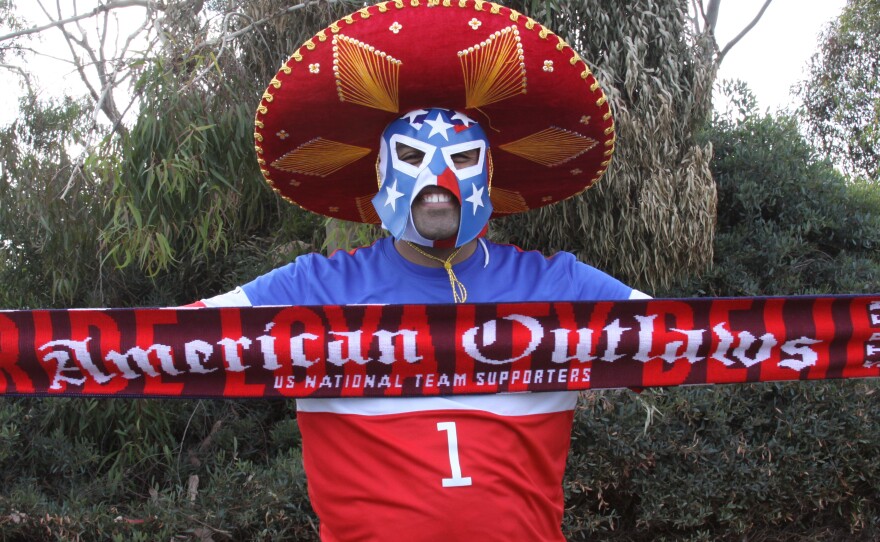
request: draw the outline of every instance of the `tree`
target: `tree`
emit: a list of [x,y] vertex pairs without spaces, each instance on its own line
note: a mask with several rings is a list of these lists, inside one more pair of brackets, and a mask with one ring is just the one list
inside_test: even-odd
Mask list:
[[835,170],[830,160],[801,135],[796,118],[785,115],[759,115],[754,97],[741,82],[727,88],[738,111],[727,116],[717,116],[706,135],[715,149],[712,172],[717,184],[719,208],[713,268],[688,288],[713,296],[745,296],[876,292],[880,282],[880,192],[875,184],[848,179]]
[[712,236],[715,213],[715,189],[709,171],[710,147],[695,142],[694,133],[705,121],[711,108],[711,90],[717,65],[716,48],[710,29],[698,34],[693,30],[686,3],[677,0],[621,2],[606,0],[560,3],[557,10],[548,12],[547,23],[581,52],[603,86],[615,113],[616,137],[615,155],[608,173],[594,188],[563,203],[506,219],[495,227],[495,235],[528,248],[536,248],[552,252],[563,248],[631,283],[652,290],[670,282],[678,275],[703,269],[711,260]]
[[603,0],[580,2],[547,2],[538,10],[533,2],[513,2],[517,7],[528,8],[581,52],[603,85],[615,113],[616,139],[615,157],[604,179],[586,193],[559,204],[505,219],[494,228],[494,235],[503,240],[546,251],[569,250],[580,258],[648,291],[661,291],[681,277],[705,270],[711,262],[716,208],[715,187],[709,170],[712,148],[696,140],[697,132],[710,120],[712,91],[715,75],[724,55],[757,23],[772,0],[767,0],[751,22],[729,43],[720,48],[714,36],[721,0],[683,2],[678,0],[618,2]]
[[821,148],[843,166],[847,172],[864,177],[874,182],[880,182],[880,39],[880,0],[849,0],[841,16],[829,26],[822,36],[818,51],[812,58],[809,65],[810,78],[802,84],[799,93],[804,103],[804,119],[809,132]]
[[41,102],[33,95],[28,95],[21,102],[22,118],[0,130],[0,238],[0,283],[5,284],[0,293],[0,307],[14,308],[93,305],[102,285],[96,233],[103,223],[101,183],[92,177],[71,177],[70,172],[74,167],[70,148],[83,144],[86,131],[85,103],[69,99]]
[[[557,30],[587,57],[607,92],[618,117],[617,156],[605,180],[583,197],[500,224],[495,233],[498,237],[545,250],[565,249],[630,281],[650,288],[669,283],[674,277],[704,268],[710,260],[715,196],[707,165],[711,150],[695,144],[693,134],[711,111],[711,88],[717,66],[734,41],[720,49],[713,36],[721,0],[671,0],[622,3],[600,0],[587,2],[522,0],[505,2]],[[350,11],[359,3],[348,0],[309,1],[294,5],[276,0],[251,0],[247,2],[188,0],[157,2],[149,0],[110,0],[87,12],[44,10],[51,22],[1,35],[0,44],[48,30],[63,32],[76,68],[88,90],[93,126],[79,165],[99,146],[114,141],[112,134],[124,135],[127,125],[119,120],[139,106],[143,86],[135,84],[145,65],[161,58],[164,71],[185,91],[216,93],[221,83],[234,89],[242,103],[256,104],[260,91],[286,56],[323,24]],[[143,22],[123,40],[111,37],[113,14],[124,9],[143,12]],[[169,243],[170,253],[156,253],[166,265],[173,258],[186,258]],[[362,237],[343,227],[339,238]],[[767,2],[743,34],[757,21],[771,0]],[[101,115],[110,121],[106,127],[96,121]],[[134,92],[126,94],[124,85],[133,85]],[[92,21],[93,31],[83,21]],[[120,262],[137,261],[127,257]]]

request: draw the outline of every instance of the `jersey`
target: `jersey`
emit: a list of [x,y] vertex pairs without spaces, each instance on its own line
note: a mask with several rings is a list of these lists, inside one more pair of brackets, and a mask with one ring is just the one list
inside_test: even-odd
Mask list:
[[[297,399],[297,418],[302,437],[303,457],[311,502],[321,522],[321,539],[326,542],[372,540],[442,541],[495,540],[564,541],[561,531],[563,504],[562,483],[577,392],[554,392],[414,398]],[[205,301],[205,305],[295,305],[452,303],[450,280],[444,269],[423,267],[405,260],[395,249],[392,238],[385,238],[366,248],[326,256],[308,254],[231,292]],[[637,291],[562,252],[551,257],[481,240],[475,253],[453,269],[467,289],[467,302],[583,301],[628,299]]]

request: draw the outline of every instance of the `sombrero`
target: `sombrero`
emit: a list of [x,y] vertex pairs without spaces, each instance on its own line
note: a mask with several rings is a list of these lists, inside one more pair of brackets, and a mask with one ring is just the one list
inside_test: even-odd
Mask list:
[[317,214],[358,222],[379,223],[379,219],[370,201],[377,192],[376,160],[381,132],[390,122],[411,111],[435,106],[461,111],[481,124],[491,141],[494,172],[490,195],[494,209],[493,217],[522,212],[570,198],[596,183],[608,168],[615,145],[614,123],[607,99],[588,67],[571,47],[551,31],[518,12],[493,3],[476,0],[397,0],[366,7],[330,25],[305,43],[282,66],[265,91],[255,116],[255,142],[258,161],[267,183],[285,199]]

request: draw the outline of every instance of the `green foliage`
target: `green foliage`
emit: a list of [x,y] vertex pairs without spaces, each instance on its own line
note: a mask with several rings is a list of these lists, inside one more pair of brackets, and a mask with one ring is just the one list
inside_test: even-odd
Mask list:
[[17,308],[154,305],[178,304],[226,290],[320,245],[321,219],[279,201],[263,182],[253,155],[252,102],[230,102],[227,94],[208,99],[196,92],[181,92],[178,81],[158,68],[144,71],[138,90],[144,94],[143,109],[133,127],[107,145],[102,145],[79,167],[71,157],[76,148],[85,145],[87,116],[79,103],[71,100],[44,104],[31,97],[22,103],[23,118],[0,131],[0,198],[0,278],[5,286],[0,293],[0,307]]
[[712,150],[696,139],[696,131],[710,119],[711,91],[717,65],[713,38],[708,33],[695,34],[688,13],[688,3],[677,0],[645,0],[622,2],[614,0],[591,0],[575,2],[506,2],[517,9],[538,9],[534,15],[568,41],[586,61],[605,91],[615,115],[616,144],[614,158],[604,178],[584,194],[557,204],[493,222],[493,235],[502,240],[549,253],[566,249],[582,259],[652,293],[680,276],[704,270],[711,263],[715,215],[715,187],[708,169]]
[[741,83],[730,87],[739,110],[727,116],[718,116],[707,136],[715,151],[712,169],[718,188],[718,215],[714,265],[712,269],[673,294],[684,295],[736,296],[875,292],[880,290],[880,193],[873,183],[847,180],[803,138],[793,117],[757,114],[753,97]]
[[56,102],[42,102],[30,94],[20,102],[22,118],[0,130],[0,282],[0,307],[17,308],[60,306],[86,306],[95,303],[100,296],[100,260],[97,254],[96,232],[102,221],[103,190],[101,180],[76,169],[71,154],[76,147],[84,144],[86,120],[81,102],[67,99]]
[[[252,129],[253,100],[229,101],[231,89],[221,87],[212,98],[192,91],[181,91],[179,82],[160,65],[144,73],[139,82],[144,101],[137,122],[118,143],[121,160],[108,180],[110,192],[106,205],[110,217],[101,234],[107,260],[120,269],[133,265],[151,279],[170,282],[175,294],[170,299],[184,300],[234,286],[233,280],[243,281],[242,273],[266,272],[265,250],[278,250],[275,237],[283,232],[310,244],[319,221],[279,201],[264,183],[253,154]],[[190,279],[187,289],[172,286],[181,275],[200,278],[194,285]]]
[[577,411],[565,487],[569,512],[565,522],[568,540],[684,541],[747,540],[799,541],[876,540],[880,534],[880,467],[874,459],[880,451],[878,385],[877,381],[767,384],[649,391],[637,396],[627,392],[590,393]]
[[315,538],[311,508],[308,503],[292,403],[286,401],[237,403],[231,402],[87,399],[79,401],[40,399],[6,400],[0,412],[0,463],[3,489],[0,493],[0,540],[209,540],[307,540]]
[[880,0],[849,0],[840,17],[832,23],[823,35],[817,52],[810,61],[809,71],[810,77],[801,87],[800,95],[804,103],[804,117],[812,135],[821,147],[844,165],[850,174],[864,176],[875,183],[880,181],[880,90]]

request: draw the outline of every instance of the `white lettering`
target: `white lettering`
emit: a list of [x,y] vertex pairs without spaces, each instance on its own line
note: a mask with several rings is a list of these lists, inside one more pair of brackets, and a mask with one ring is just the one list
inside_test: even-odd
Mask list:
[[[55,375],[49,389],[62,389],[61,382],[66,382],[71,384],[80,385],[85,383],[86,378],[74,378],[65,376],[61,373],[68,372],[79,372],[79,368],[75,366],[68,366],[67,363],[70,359],[70,355],[64,351],[53,351],[43,357],[43,361],[56,361],[56,367]],[[55,346],[68,341],[53,341],[40,347],[39,350]]]
[[205,374],[213,372],[218,368],[207,369],[202,365],[207,363],[213,352],[213,347],[205,341],[199,340],[195,340],[185,344],[185,358],[190,368],[190,372]]
[[227,367],[230,372],[242,372],[249,367],[242,364],[239,346],[242,351],[248,349],[252,343],[250,339],[242,337],[237,340],[233,340],[229,338],[225,338],[217,342],[223,348],[224,357],[227,363]]
[[128,361],[130,357],[142,373],[152,377],[157,377],[159,374],[152,365],[149,360],[149,353],[155,353],[160,362],[160,365],[164,373],[175,376],[183,373],[173,366],[172,349],[168,346],[154,344],[146,350],[139,347],[130,348],[124,355],[112,349],[106,357],[106,360],[114,363],[121,372],[122,376],[129,380],[139,378],[142,374],[135,372],[131,367]]
[[692,330],[673,328],[672,331],[684,334],[687,338],[686,341],[686,349],[683,353],[678,351],[682,345],[682,341],[674,341],[668,344],[664,353],[661,357],[666,363],[673,363],[680,358],[685,358],[689,363],[694,364],[705,359],[705,358],[697,355],[698,350],[702,346],[705,330],[699,329]]
[[635,315],[635,319],[639,322],[639,330],[638,334],[639,340],[639,347],[638,351],[633,358],[637,361],[644,363],[651,361],[650,352],[653,345],[654,321],[658,315],[645,316]]
[[818,359],[818,354],[809,345],[820,344],[821,340],[812,339],[805,337],[788,341],[781,347],[782,352],[791,356],[801,356],[801,359],[788,358],[780,360],[780,366],[799,371],[807,367],[816,366]]
[[310,360],[306,357],[304,341],[307,340],[314,340],[318,338],[316,335],[308,333],[303,333],[290,338],[290,347],[292,363],[294,366],[309,367],[320,361],[320,359]]
[[[336,365],[341,366],[348,361],[353,361],[358,364],[363,365],[372,360],[364,357],[361,348],[362,342],[361,340],[363,331],[360,330],[352,332],[328,332],[335,336],[340,336],[344,339],[329,342],[328,347],[328,362]],[[343,344],[347,345],[347,356],[343,357],[342,353],[343,349]]]
[[[51,341],[38,348],[42,350],[47,348],[62,347],[67,348],[72,351],[74,360],[99,384],[104,384],[113,378],[115,374],[104,374],[94,363],[88,350],[87,346],[91,338],[87,338],[83,341],[61,340]],[[78,385],[84,384],[86,379],[77,379],[64,376],[60,373],[78,371],[77,367],[67,366],[70,356],[66,351],[54,351],[43,357],[43,361],[53,360],[57,362],[56,373],[52,383],[49,389],[62,389],[60,382],[65,382]]]
[[871,311],[870,316],[872,325],[876,326],[880,326],[880,302],[875,302],[871,303],[869,307],[869,311]]
[[617,354],[617,349],[619,346],[622,338],[623,332],[631,330],[629,328],[621,327],[619,319],[617,319],[603,329],[607,335],[607,349],[601,359],[607,362],[613,362],[624,356]]
[[[510,363],[526,357],[533,353],[544,336],[543,328],[536,319],[526,316],[513,314],[503,318],[506,320],[519,323],[530,331],[530,341],[524,350],[520,355],[504,360],[496,360],[487,358],[483,356],[476,344],[476,335],[480,328],[476,327],[467,330],[462,337],[462,342],[466,353],[475,360],[494,365],[500,365]],[[483,324],[483,347],[488,346],[494,343],[496,338],[496,323],[494,319]]]
[[735,362],[724,355],[733,343],[734,339],[733,335],[728,332],[724,327],[724,323],[722,322],[713,327],[713,330],[719,339],[719,343],[715,353],[711,356],[728,367],[733,366]]
[[588,328],[581,328],[576,331],[578,337],[574,356],[568,356],[569,338],[570,330],[566,329],[556,329],[552,331],[554,338],[554,350],[552,354],[551,361],[555,363],[565,363],[572,360],[576,360],[581,363],[594,360],[595,356],[590,355],[592,348],[592,338],[593,330]]
[[264,360],[263,368],[268,371],[273,371],[281,368],[275,351],[275,337],[268,334],[275,324],[272,322],[267,325],[264,332],[267,334],[261,336],[256,339],[260,345],[260,349]]
[[378,340],[379,349],[381,354],[378,361],[389,365],[395,361],[393,337],[403,337],[403,350],[404,360],[409,363],[416,363],[424,358],[417,355],[417,345],[416,340],[419,332],[412,330],[401,330],[397,332],[391,332],[384,330],[380,330],[373,334]]

